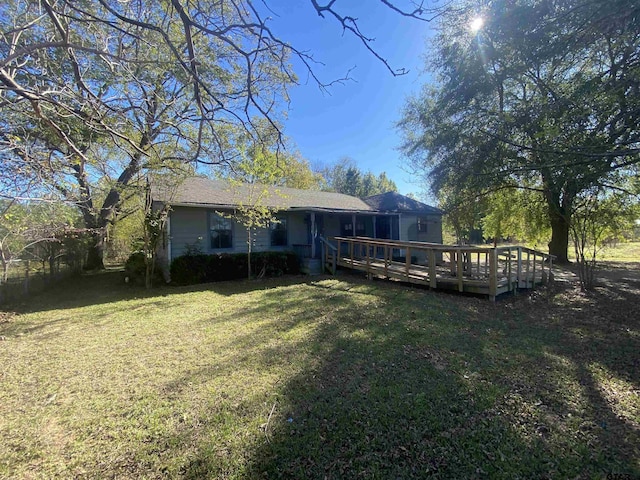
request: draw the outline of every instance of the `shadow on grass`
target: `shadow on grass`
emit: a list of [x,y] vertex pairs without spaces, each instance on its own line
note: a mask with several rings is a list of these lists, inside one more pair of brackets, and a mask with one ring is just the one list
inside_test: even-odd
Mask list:
[[[137,444],[146,459],[175,455],[181,464],[169,473],[182,478],[595,478],[613,474],[640,476],[640,419],[622,415],[611,385],[624,380],[632,393],[639,391],[640,318],[619,317],[616,312],[638,307],[638,297],[579,296],[566,285],[493,304],[485,300],[424,291],[392,283],[368,282],[354,277],[328,278],[295,277],[259,282],[234,282],[134,292],[108,276],[95,278],[95,286],[76,284],[78,298],[67,286],[56,296],[24,308],[43,311],[145,298],[152,308],[162,308],[178,294],[209,291],[226,297],[242,294],[242,303],[219,314],[204,315],[193,327],[205,343],[181,345],[227,352],[212,362],[205,356],[178,374],[170,371],[160,384],[143,385],[155,395],[138,406],[134,396],[117,418],[129,416],[156,399],[167,410],[157,417],[176,421],[162,430],[162,438],[151,437]],[[140,467],[139,452],[131,452],[129,471],[116,464],[101,466],[104,477],[160,475]],[[207,393],[183,420],[175,405],[203,390]],[[215,334],[243,322],[239,334],[221,341]],[[266,372],[256,377],[250,388],[241,383],[253,371]],[[603,383],[602,372],[612,378],[612,384]],[[127,312],[131,307],[126,305],[113,306]]]
[[[252,316],[261,311],[267,319],[280,309],[288,312],[296,302],[322,302],[323,309],[307,308],[278,321],[283,334],[301,324],[313,323],[312,335],[301,340],[270,345],[269,335],[236,339],[234,347],[260,367],[281,363],[303,351],[304,365],[273,392],[274,404],[271,416],[266,408],[262,435],[257,437],[242,472],[221,470],[215,444],[200,443],[198,452],[180,472],[184,477],[231,476],[242,478],[411,478],[430,476],[441,478],[591,478],[611,474],[640,475],[638,426],[619,417],[594,377],[591,366],[595,361],[606,365],[617,375],[626,375],[638,385],[637,367],[619,360],[639,347],[638,341],[616,334],[590,340],[591,347],[566,327],[581,323],[579,318],[561,319],[571,308],[554,308],[548,319],[533,315],[524,297],[500,306],[392,285],[384,286],[351,279],[334,286],[321,282],[311,282],[304,298],[286,299],[277,291],[265,291],[260,305],[253,305]],[[205,369],[195,376],[211,374]]]
[[155,287],[149,290],[140,285],[126,284],[123,279],[123,273],[118,271],[101,271],[64,279],[48,290],[17,302],[3,306],[3,310],[21,313],[28,313],[52,309],[75,308],[138,298],[164,297],[175,294],[182,294],[186,292],[213,291],[221,295],[236,295],[281,285],[286,285],[307,282],[310,277],[303,275],[295,275],[273,278],[250,280],[237,280],[185,286],[164,285]]

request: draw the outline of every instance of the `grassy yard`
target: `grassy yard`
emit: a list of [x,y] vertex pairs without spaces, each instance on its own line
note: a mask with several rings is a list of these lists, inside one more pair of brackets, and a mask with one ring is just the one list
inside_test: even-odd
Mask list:
[[185,288],[161,288],[150,293],[125,287],[114,273],[82,278],[38,297],[13,312],[0,313],[0,478],[321,478],[608,478],[638,478],[640,471],[640,278],[638,264],[621,270],[589,297],[564,284],[492,303],[484,299],[444,294],[346,275],[335,277],[297,277],[257,282],[232,282]]

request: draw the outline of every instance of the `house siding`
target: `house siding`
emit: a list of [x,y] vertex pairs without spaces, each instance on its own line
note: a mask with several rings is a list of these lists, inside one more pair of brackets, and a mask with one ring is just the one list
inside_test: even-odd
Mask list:
[[[211,249],[210,244],[210,214],[217,212],[232,216],[232,210],[217,210],[205,208],[175,207],[171,212],[171,253],[172,259],[185,254],[189,246],[198,248],[205,254],[220,253],[243,253],[247,251],[247,230],[242,224],[232,219],[232,248]],[[308,240],[304,213],[281,213],[280,216],[287,219],[287,246],[271,246],[271,239],[269,229],[265,228],[257,228],[253,237],[252,251],[264,251],[291,250],[293,244],[306,244]]]
[[171,257],[175,258],[184,254],[188,246],[198,247],[205,253],[209,245],[207,209],[197,208],[174,207],[170,213],[171,223]]

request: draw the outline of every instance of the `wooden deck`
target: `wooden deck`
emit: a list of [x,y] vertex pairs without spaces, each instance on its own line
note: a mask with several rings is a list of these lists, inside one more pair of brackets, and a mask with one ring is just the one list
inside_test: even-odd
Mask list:
[[553,257],[545,253],[519,246],[501,247],[470,247],[376,239],[365,237],[333,237],[324,242],[323,261],[326,268],[334,272],[337,267],[341,267],[365,272],[369,278],[374,276],[428,286],[434,289],[443,289],[487,295],[493,300],[498,296],[507,292],[516,292],[520,289],[529,289],[547,282],[551,273]]

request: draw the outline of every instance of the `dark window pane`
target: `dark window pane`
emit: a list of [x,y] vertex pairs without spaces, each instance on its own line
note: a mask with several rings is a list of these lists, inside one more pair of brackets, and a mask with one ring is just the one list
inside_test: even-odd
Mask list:
[[279,218],[277,222],[271,222],[270,227],[271,246],[285,246],[288,244],[287,239],[287,223],[286,218]]
[[213,212],[210,217],[210,227],[211,247],[212,249],[227,248],[233,248],[232,229],[232,223],[231,219],[223,217]]

